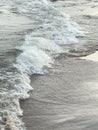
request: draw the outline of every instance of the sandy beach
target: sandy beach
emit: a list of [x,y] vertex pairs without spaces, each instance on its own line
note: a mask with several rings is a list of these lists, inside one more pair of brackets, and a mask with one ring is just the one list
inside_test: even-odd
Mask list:
[[89,55],[85,57],[82,57],[82,59],[90,60],[96,62],[98,62],[98,51],[93,54]]

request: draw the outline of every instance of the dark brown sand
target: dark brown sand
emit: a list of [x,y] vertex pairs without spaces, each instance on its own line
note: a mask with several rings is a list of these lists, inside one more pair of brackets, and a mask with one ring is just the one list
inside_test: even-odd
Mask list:
[[24,111],[24,115],[23,119],[27,128],[27,130],[98,130],[98,62],[80,59],[78,56],[83,56],[89,54],[98,50],[98,10],[97,3],[90,3],[90,1],[82,0],[83,1],[75,0],[77,1],[71,0],[67,0],[69,1],[63,1],[55,2],[54,5],[62,11],[71,15],[73,20],[77,22],[85,31],[89,31],[87,36],[83,38],[79,38],[80,41],[78,45],[73,45],[72,50],[71,49],[70,54],[64,54],[59,57],[56,61],[56,65],[54,67],[53,71],[48,74],[44,75],[33,75],[31,78],[31,84],[34,89],[30,94],[30,99],[21,102],[21,106]]

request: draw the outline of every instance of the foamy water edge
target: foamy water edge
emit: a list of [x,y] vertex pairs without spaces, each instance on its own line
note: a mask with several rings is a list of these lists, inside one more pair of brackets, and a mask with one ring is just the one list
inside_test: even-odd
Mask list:
[[[46,1],[42,3],[42,1],[32,2],[32,7],[28,1],[23,2],[19,7],[16,6],[17,11],[22,15],[24,15],[32,19],[32,16],[29,11],[35,11],[35,13],[37,13],[36,9],[39,8],[41,12],[41,13],[37,18],[36,16],[35,22],[38,22],[39,26],[34,29],[37,31],[30,32],[32,33],[26,35],[24,41],[21,46],[15,47],[21,51],[22,51],[18,57],[16,59],[16,63],[13,63],[13,67],[17,68],[17,72],[15,76],[17,78],[13,79],[18,82],[14,87],[16,89],[11,91],[7,93],[2,93],[3,98],[2,100],[4,107],[6,107],[2,113],[3,113],[3,120],[7,121],[6,122],[6,125],[2,126],[2,130],[8,128],[11,130],[24,130],[25,128],[24,124],[21,117],[23,114],[23,112],[20,107],[19,100],[21,99],[25,99],[29,98],[29,96],[28,92],[32,90],[34,90],[33,89],[30,84],[30,75],[35,74],[42,74],[47,73],[47,66],[48,68],[52,67],[52,64],[54,64],[54,60],[55,54],[57,57],[57,54],[64,53],[64,51],[62,45],[70,44],[74,43],[78,43],[76,36],[83,36],[83,32],[79,30],[79,26],[68,17],[67,17],[54,8],[49,5],[48,5],[47,1]],[[51,13],[53,13],[48,20],[48,16],[45,22],[44,17],[49,15],[48,12],[51,9]],[[54,21],[51,21],[54,16],[56,16],[55,17]],[[43,7],[45,7],[45,11],[48,11],[44,12]],[[43,25],[43,20],[44,22],[44,24]],[[41,19],[38,18],[42,17],[41,18]],[[32,8],[35,7],[37,8]],[[46,33],[41,33],[44,32]]]

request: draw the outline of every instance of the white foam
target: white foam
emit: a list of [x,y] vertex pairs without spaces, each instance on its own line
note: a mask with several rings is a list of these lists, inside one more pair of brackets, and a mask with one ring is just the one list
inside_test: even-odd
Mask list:
[[46,38],[45,39],[45,35],[44,34],[42,38],[42,36],[38,37],[35,37],[42,34],[35,34],[31,33],[31,35],[26,35],[25,41],[26,45],[25,43],[24,47],[29,46],[33,46],[31,45],[35,46],[39,47],[38,48],[43,50],[44,51],[48,51],[52,53],[53,54],[57,53],[61,53],[63,51],[61,47],[54,43],[53,41]]
[[51,67],[52,62],[53,64],[52,60],[46,53],[35,46],[28,46],[24,47],[24,46],[22,47],[23,53],[21,53],[19,57],[18,57],[16,61],[17,61],[17,64],[15,65],[18,69],[21,73],[22,72],[26,73],[30,75],[34,73],[43,73],[43,67],[46,66]]
[[17,7],[17,11],[21,14],[31,18],[35,23],[36,26],[35,27],[32,33],[33,33],[34,36],[36,36],[40,35],[44,37],[44,36],[50,40],[53,40],[56,44],[60,45],[64,45],[70,43],[77,43],[78,41],[76,37],[76,36],[81,35],[83,35],[83,32],[78,30],[80,30],[80,29],[78,25],[74,22],[71,20],[69,16],[64,14],[60,12],[56,9],[48,4],[47,4],[40,2],[35,1],[27,2],[27,1],[20,5],[21,6]]

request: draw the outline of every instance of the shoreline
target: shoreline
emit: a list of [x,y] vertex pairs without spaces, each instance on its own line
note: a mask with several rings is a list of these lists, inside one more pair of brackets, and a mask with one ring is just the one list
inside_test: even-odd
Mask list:
[[81,59],[90,60],[91,61],[98,62],[98,51],[95,52],[95,53],[88,55],[84,57],[81,57]]
[[[82,58],[78,57],[67,57],[66,55],[57,61],[59,64],[55,65],[54,70],[51,74],[47,75],[35,75],[31,76],[31,85],[33,86],[34,90],[30,92],[30,96],[29,100],[21,101],[21,106],[24,112],[23,119],[28,130],[79,130],[83,129],[88,130],[97,130],[98,126],[98,112],[97,108],[98,104],[98,97],[96,83],[98,83],[98,62],[93,62],[90,60],[97,60],[98,52],[95,52],[95,53]],[[79,25],[89,32],[89,36],[79,39],[79,43],[75,47],[74,45],[75,53],[78,55],[90,54],[90,51],[94,50],[95,51],[98,44],[97,43],[98,39],[97,36],[98,32],[96,29],[98,26],[98,19],[96,19],[97,15],[97,13],[95,13],[96,7],[92,9],[92,6],[94,5],[88,4],[87,6],[87,2],[89,1],[83,0],[83,5],[78,3],[71,0],[70,4],[69,1],[65,1],[65,3],[62,0],[60,6],[58,1],[54,3],[56,7],[56,8],[60,9],[64,13],[69,12],[69,15],[71,15],[75,22],[79,23]],[[88,17],[86,11],[84,11],[84,6],[86,10],[89,8],[88,13],[90,9],[90,12]],[[62,5],[66,5],[66,3],[68,3],[68,7]],[[85,57],[88,60],[84,60]],[[90,15],[91,11],[92,10],[92,14]]]

